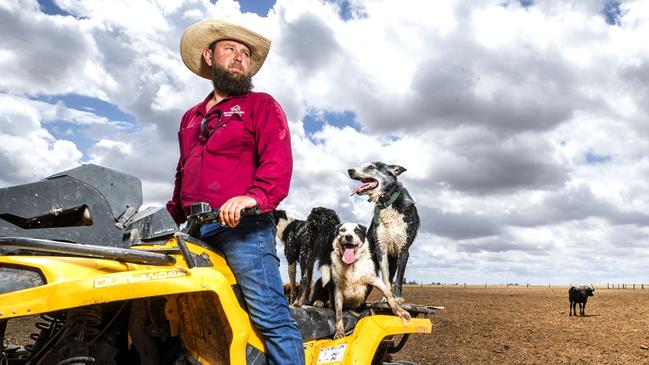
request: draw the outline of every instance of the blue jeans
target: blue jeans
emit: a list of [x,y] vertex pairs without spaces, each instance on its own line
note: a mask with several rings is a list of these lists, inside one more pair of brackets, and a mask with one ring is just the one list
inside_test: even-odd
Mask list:
[[224,256],[235,276],[244,297],[251,320],[264,339],[269,364],[284,364],[295,365],[304,364],[304,352],[302,338],[295,321],[291,316],[287,299],[284,294],[282,281],[279,270],[279,258],[277,257],[275,236],[276,228],[272,217],[269,213],[256,216],[244,216],[235,228],[230,228],[219,223],[206,224],[201,227],[201,239]]

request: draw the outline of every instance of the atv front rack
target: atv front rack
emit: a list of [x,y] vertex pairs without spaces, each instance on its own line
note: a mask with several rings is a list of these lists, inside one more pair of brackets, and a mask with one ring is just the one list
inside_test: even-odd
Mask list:
[[0,255],[4,255],[18,251],[24,251],[42,253],[47,253],[104,259],[154,265],[174,265],[176,260],[172,257],[164,254],[144,251],[140,250],[92,245],[87,245],[72,243],[68,243],[44,239],[21,237],[0,237]]

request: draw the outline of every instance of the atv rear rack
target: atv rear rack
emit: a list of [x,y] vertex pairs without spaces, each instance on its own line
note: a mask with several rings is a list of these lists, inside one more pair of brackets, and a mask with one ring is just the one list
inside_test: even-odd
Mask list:
[[[414,317],[416,317],[422,314],[425,316],[432,314],[435,314],[437,310],[445,309],[444,307],[432,306],[426,306],[413,304],[403,303],[398,306],[407,311]],[[363,309],[367,309],[371,311],[376,310],[383,310],[391,312],[392,310],[387,302],[379,301],[380,302],[365,303]]]
[[71,243],[62,242],[44,239],[20,237],[0,237],[0,255],[5,255],[16,250],[21,251],[23,250],[31,252],[60,254],[65,255],[95,258],[154,265],[171,265],[175,264],[175,258],[164,254],[144,251],[135,249],[131,249]]

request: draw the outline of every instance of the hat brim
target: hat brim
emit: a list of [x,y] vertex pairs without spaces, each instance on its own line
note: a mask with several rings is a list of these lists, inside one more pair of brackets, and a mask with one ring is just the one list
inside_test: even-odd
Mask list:
[[180,50],[182,59],[185,64],[191,71],[200,76],[207,79],[212,79],[212,72],[211,67],[206,64],[202,55],[203,51],[211,44],[216,41],[223,40],[234,40],[242,43],[248,46],[251,52],[251,76],[255,75],[259,70],[263,64],[268,54],[271,43],[270,40],[258,34],[243,27],[223,21],[212,19],[207,19],[194,24],[187,28],[182,36],[180,44]]

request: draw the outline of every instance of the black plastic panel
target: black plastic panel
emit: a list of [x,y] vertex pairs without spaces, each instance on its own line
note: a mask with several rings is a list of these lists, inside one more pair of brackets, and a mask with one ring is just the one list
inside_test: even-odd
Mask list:
[[28,237],[116,247],[125,247],[123,240],[124,231],[117,226],[118,219],[128,208],[132,211],[137,210],[142,202],[141,182],[135,177],[95,165],[84,165],[74,169],[54,175],[42,181],[0,189],[0,237]]

